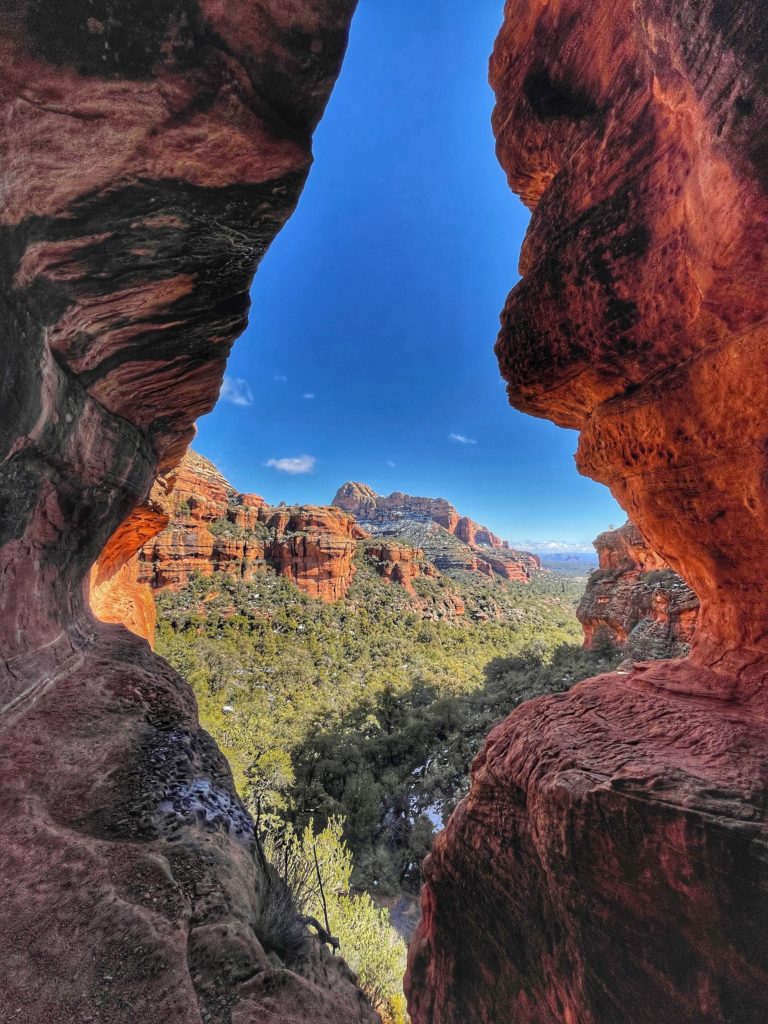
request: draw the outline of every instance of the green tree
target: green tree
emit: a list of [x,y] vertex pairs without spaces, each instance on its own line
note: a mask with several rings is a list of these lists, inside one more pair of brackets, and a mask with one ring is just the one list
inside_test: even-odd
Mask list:
[[360,986],[385,1021],[397,1024],[406,1021],[402,985],[406,954],[406,945],[391,925],[388,911],[377,907],[368,893],[354,893],[351,889],[352,855],[343,837],[344,821],[333,816],[318,834],[311,821],[299,836],[290,826],[268,824],[265,841],[265,852],[291,890],[300,913],[317,921],[338,941],[341,954],[358,977]]

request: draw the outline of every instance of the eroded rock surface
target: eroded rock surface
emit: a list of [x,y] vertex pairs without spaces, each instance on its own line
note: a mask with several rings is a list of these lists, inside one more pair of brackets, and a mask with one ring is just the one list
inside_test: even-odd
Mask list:
[[5,356],[0,388],[0,759],[4,782],[0,799],[0,1016],[24,1024],[131,1024],[161,1020],[171,1024],[374,1020],[345,965],[293,927],[290,912],[273,913],[275,892],[256,856],[252,829],[219,751],[198,725],[194,700],[185,682],[124,627],[97,623],[88,606],[91,566],[105,552],[92,583],[97,607],[107,580],[123,570],[163,513],[149,496],[154,478],[172,472],[190,441],[195,419],[214,405],[230,346],[247,321],[248,289],[259,260],[296,203],[311,161],[310,139],[337,74],[354,6],[353,0],[250,0],[229,4],[200,0],[155,3],[9,0],[0,11],[3,206],[0,215],[0,300]]
[[367,536],[351,516],[335,508],[317,506],[271,507],[259,495],[238,493],[210,461],[194,452],[187,452],[175,474],[172,488],[163,503],[169,514],[164,529],[143,545],[138,554],[137,578],[155,590],[181,588],[197,573],[210,578],[220,574],[247,581],[270,569],[293,579],[302,591],[329,602],[345,596],[355,575],[354,561],[358,541]]
[[665,560],[650,548],[635,525],[628,521],[623,527],[600,534],[594,542],[599,561],[599,568],[591,573],[577,611],[584,633],[586,648],[592,648],[606,641],[623,650],[632,661],[681,657],[689,653],[695,630],[699,606],[697,597]]
[[765,438],[768,188],[766,133],[768,64],[764,5],[757,2],[508,0],[491,66],[499,156],[511,186],[533,210],[518,283],[505,305],[497,350],[513,406],[581,431],[577,460],[581,471],[609,485],[655,552],[686,579],[702,602],[690,659],[647,663],[526,704],[495,729],[475,764],[472,787],[424,864],[423,918],[409,953],[408,1001],[415,1024],[660,1024],[759,1024],[768,1010],[768,962],[764,937],[768,921],[768,737],[765,732],[765,690],[768,673],[766,454]]

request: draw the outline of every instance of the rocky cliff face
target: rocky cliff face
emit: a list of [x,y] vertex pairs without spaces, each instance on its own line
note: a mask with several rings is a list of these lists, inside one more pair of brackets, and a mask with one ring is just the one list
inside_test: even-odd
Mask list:
[[420,549],[393,542],[383,542],[369,541],[364,546],[365,557],[376,566],[378,572],[384,579],[402,586],[411,594],[415,593],[413,580],[424,577],[438,577],[439,573],[433,565],[425,560],[424,552]]
[[629,522],[620,528],[603,533],[593,542],[599,557],[599,568],[591,574],[576,613],[583,627],[586,647],[592,648],[605,640],[625,650],[629,659],[636,661],[682,657],[689,653],[695,630],[699,605],[697,597],[666,561],[649,547],[635,525]]
[[[146,623],[154,624],[154,607],[150,590],[181,589],[196,574],[214,578],[219,574],[248,582],[263,572],[272,571],[291,578],[304,593],[327,602],[346,598],[356,572],[356,560],[359,550],[382,577],[415,595],[413,580],[441,575],[420,549],[393,542],[371,542],[351,514],[332,506],[270,507],[259,495],[238,493],[209,460],[189,450],[161,493],[158,486],[153,491],[153,507],[160,513],[153,525],[159,532],[146,541],[130,563],[126,558],[119,574],[111,573],[111,567],[100,559],[94,578],[109,577],[111,585],[104,590],[94,585],[91,599],[98,616],[108,621],[121,621],[138,634],[150,639]],[[451,614],[464,614],[459,599],[446,610]],[[138,514],[131,525],[132,536],[137,533]]]
[[333,508],[311,506],[271,508],[259,495],[238,493],[210,462],[194,452],[187,452],[174,476],[173,487],[166,499],[167,527],[140,548],[136,578],[154,589],[180,589],[197,573],[210,577],[222,573],[236,579],[249,580],[270,569],[293,579],[303,592],[330,602],[345,596],[354,577],[357,542],[367,536],[350,515]]
[[[365,483],[347,482],[340,487],[333,501],[334,505],[351,513],[366,530],[377,536],[415,538],[430,559],[440,570],[460,570],[498,575],[509,580],[528,583],[532,571],[542,568],[539,557],[529,552],[515,550],[486,528],[465,517],[460,517],[456,509],[443,498],[416,497],[395,491],[388,496],[379,495]],[[443,535],[443,531],[459,542],[453,543]]]
[[659,1024],[758,1024],[768,1005],[768,955],[763,937],[768,919],[768,729],[765,718],[768,640],[764,592],[768,577],[764,403],[766,394],[768,166],[763,140],[768,116],[768,52],[763,4],[745,3],[508,0],[492,62],[498,154],[511,184],[533,211],[520,265],[523,278],[507,300],[497,350],[513,406],[581,430],[577,460],[580,471],[608,484],[652,546],[699,594],[701,609],[690,658],[656,663],[583,682],[564,694],[528,702],[494,730],[475,764],[472,787],[426,861],[422,922],[410,949],[407,990],[415,1024],[515,1021],[519,1024]]
[[0,871],[0,1006],[19,1024],[74,1022],[200,1024],[204,1021],[372,1021],[345,965],[299,931],[256,856],[252,826],[234,791],[228,766],[197,722],[195,702],[186,683],[125,628],[96,622],[87,605],[91,566],[105,552],[93,583],[97,598],[145,540],[151,482],[174,468],[191,439],[195,419],[214,405],[230,345],[246,324],[248,289],[259,259],[295,205],[311,161],[310,140],[339,68],[354,3],[350,0],[136,3],[129,0],[102,2],[11,0],[0,11],[3,209],[0,218],[0,308],[4,329],[4,371],[0,381],[0,737],[2,768]]

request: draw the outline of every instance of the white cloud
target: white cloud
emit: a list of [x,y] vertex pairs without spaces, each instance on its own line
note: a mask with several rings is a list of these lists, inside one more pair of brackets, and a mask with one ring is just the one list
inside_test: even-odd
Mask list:
[[225,376],[220,392],[220,398],[237,406],[244,407],[253,405],[253,395],[247,381],[242,379]]
[[466,445],[473,445],[477,444],[477,441],[465,435],[457,433],[449,433],[449,441]]
[[316,466],[317,460],[315,457],[308,455],[302,455],[297,457],[291,457],[276,459],[270,459],[265,464],[266,466],[291,475],[304,474],[312,472]]
[[283,382],[287,381],[287,377],[284,375],[280,374],[273,376],[273,380],[277,382]]
[[311,400],[315,398],[315,394],[310,392],[305,392],[302,396],[303,399],[307,400]]
[[553,540],[528,539],[520,542],[510,542],[512,547],[541,553],[572,553],[587,554],[596,557],[593,545],[585,541],[569,542]]
[[396,467],[396,463],[395,462],[391,460],[386,460],[386,465],[391,468],[395,468]]

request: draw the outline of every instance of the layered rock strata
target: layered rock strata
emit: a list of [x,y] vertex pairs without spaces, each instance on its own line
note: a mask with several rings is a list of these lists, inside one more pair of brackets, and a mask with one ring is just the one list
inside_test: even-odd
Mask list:
[[[410,536],[409,531],[420,527],[424,550],[439,569],[478,572],[520,582],[528,582],[533,571],[542,569],[539,557],[529,552],[515,550],[485,527],[466,517],[461,517],[453,505],[443,498],[416,497],[395,491],[388,496],[379,495],[367,484],[348,481],[340,487],[333,500],[334,505],[353,514],[362,527],[374,535],[390,537]],[[441,529],[461,543],[450,544],[440,534]],[[425,531],[423,527],[433,525],[439,529]]]
[[[249,285],[261,256],[294,207],[311,162],[310,140],[339,68],[354,4],[351,0],[244,0],[240,4],[62,0],[54,9],[35,0],[9,0],[0,13],[3,208],[0,214],[0,298],[5,358],[0,387],[0,752],[4,783],[0,800],[0,1003],[2,1015],[20,1024],[98,1021],[102,1024],[298,1021],[373,1021],[347,967],[301,930],[257,856],[252,824],[236,796],[228,766],[200,725],[188,685],[124,627],[96,622],[88,607],[90,567],[106,551],[93,585],[97,597],[109,574],[126,566],[142,537],[152,481],[175,467],[192,437],[194,420],[214,405],[230,345],[246,324]],[[115,532],[143,504],[129,528]]]
[[314,506],[272,508],[259,495],[238,493],[210,461],[194,452],[187,452],[174,476],[172,489],[162,503],[167,511],[166,527],[139,549],[135,577],[155,590],[182,588],[196,574],[211,577],[220,574],[247,581],[270,569],[293,579],[303,592],[330,602],[345,596],[354,577],[357,542],[367,536],[351,516],[335,508]]
[[398,584],[411,594],[415,594],[413,581],[420,578],[434,578],[439,576],[437,568],[425,560],[424,552],[420,549],[389,541],[380,542],[368,541],[364,546],[365,557],[376,567],[378,573],[386,580]]
[[[214,579],[219,575],[250,582],[261,573],[272,571],[292,579],[303,592],[326,602],[346,598],[355,576],[359,551],[385,580],[401,585],[409,593],[415,595],[414,580],[439,577],[439,573],[419,549],[392,542],[367,541],[368,536],[351,515],[333,506],[270,507],[259,495],[238,493],[209,460],[189,450],[162,491],[158,484],[153,489],[153,505],[162,512],[155,528],[160,531],[142,545],[132,562],[119,574],[112,574],[108,600],[96,586],[92,591],[92,602],[99,617],[126,623],[133,631],[152,639],[142,629],[141,608],[152,602],[150,590],[181,589],[197,574]],[[93,579],[110,576],[110,566],[105,557],[114,545],[110,542],[95,571]],[[138,512],[120,532],[138,534]],[[129,606],[135,599],[134,584],[144,585],[134,613]],[[122,610],[124,619],[115,617]]]
[[577,460],[580,471],[608,484],[650,545],[697,593],[702,605],[689,659],[656,662],[581,683],[565,694],[530,701],[494,730],[475,764],[472,787],[425,862],[423,917],[409,953],[408,1000],[415,1023],[615,1024],[758,1024],[768,1008],[768,815],[768,746],[764,694],[768,670],[765,398],[766,394],[768,161],[763,143],[768,119],[766,21],[758,2],[598,2],[508,0],[491,67],[499,157],[512,187],[533,211],[521,259],[522,280],[506,301],[497,351],[513,406],[581,431]]
[[606,641],[626,652],[629,659],[636,661],[681,657],[689,653],[696,626],[699,604],[696,595],[659,555],[650,549],[635,525],[628,521],[623,527],[600,534],[594,542],[599,561],[599,568],[592,572],[577,610],[577,616],[583,628],[586,648],[593,649]]

